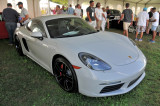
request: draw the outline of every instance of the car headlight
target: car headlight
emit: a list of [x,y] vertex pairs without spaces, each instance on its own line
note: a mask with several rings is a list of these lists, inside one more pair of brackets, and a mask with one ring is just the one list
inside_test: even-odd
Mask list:
[[88,53],[85,53],[81,52],[83,53],[79,53],[79,57],[82,62],[89,68],[93,70],[100,71],[110,70],[111,68],[111,66],[102,60],[98,58],[97,57],[92,55]]
[[129,39],[132,43],[135,47],[136,45],[136,44],[130,37]]

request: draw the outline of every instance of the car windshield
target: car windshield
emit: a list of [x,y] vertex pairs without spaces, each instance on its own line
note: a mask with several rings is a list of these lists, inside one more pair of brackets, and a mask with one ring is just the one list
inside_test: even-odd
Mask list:
[[46,24],[47,28],[51,38],[56,38],[71,37],[85,35],[90,34],[98,32],[86,22],[83,19],[79,18],[61,18],[59,19],[55,19],[47,21]]
[[110,10],[112,15],[120,15],[122,13],[118,10]]

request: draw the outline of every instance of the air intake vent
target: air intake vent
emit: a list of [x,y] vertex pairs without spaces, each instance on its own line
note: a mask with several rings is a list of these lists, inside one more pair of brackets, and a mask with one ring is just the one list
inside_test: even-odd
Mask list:
[[142,75],[142,73],[139,77],[129,83],[128,87],[129,87],[135,83]]
[[104,93],[118,90],[119,89],[123,86],[124,83],[120,84],[111,86],[107,86],[102,89],[100,93]]

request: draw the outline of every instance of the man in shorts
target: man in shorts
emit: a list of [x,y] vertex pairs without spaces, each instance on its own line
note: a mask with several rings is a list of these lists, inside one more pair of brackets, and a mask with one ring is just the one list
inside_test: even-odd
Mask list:
[[159,14],[160,13],[156,12],[156,8],[154,8],[156,7],[152,8],[153,14],[153,19],[151,20],[152,24],[152,26],[151,30],[153,31],[152,40],[150,40],[151,43],[155,43],[155,38],[157,33],[156,32],[157,28],[159,24]]
[[133,24],[133,13],[131,9],[129,9],[129,5],[131,4],[127,3],[126,4],[126,8],[127,9],[123,10],[120,20],[118,21],[118,25],[123,18],[123,31],[124,29],[123,34],[126,35],[128,38],[128,30],[129,26]]
[[143,33],[144,31],[145,33],[146,27],[147,25],[148,27],[149,20],[149,16],[147,12],[147,8],[144,8],[143,11],[138,14],[136,22],[137,27],[136,34],[136,39],[134,40],[138,41],[137,37],[139,33],[140,32],[141,32],[139,41],[141,42],[142,41]]
[[90,2],[90,6],[86,9],[87,13],[87,18],[86,19],[91,26],[95,28],[96,28],[96,25],[95,14],[94,1],[92,0]]

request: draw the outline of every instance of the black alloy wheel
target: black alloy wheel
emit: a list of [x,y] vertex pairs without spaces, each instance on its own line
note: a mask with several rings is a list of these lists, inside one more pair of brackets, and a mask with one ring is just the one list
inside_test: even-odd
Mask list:
[[77,92],[78,88],[78,84],[76,75],[74,70],[71,64],[65,59],[60,57],[61,58],[58,58],[54,61],[53,66],[53,70],[56,80],[62,89],[68,92]]

